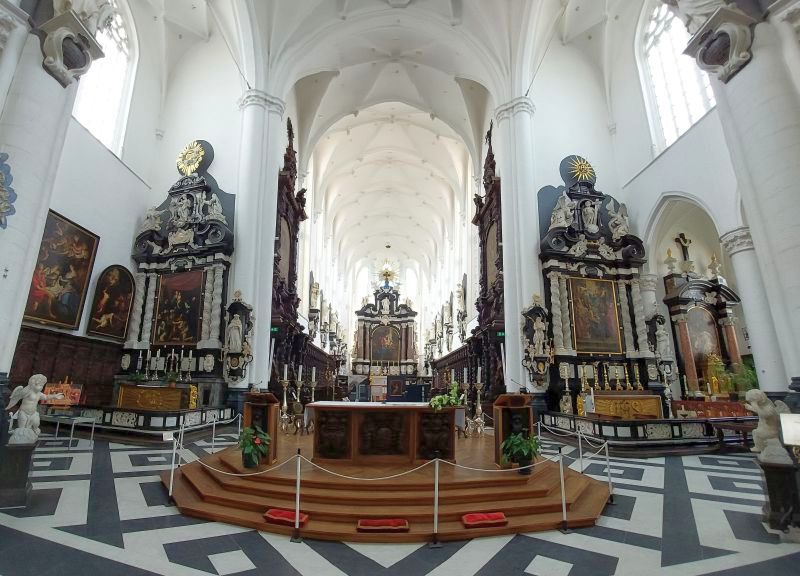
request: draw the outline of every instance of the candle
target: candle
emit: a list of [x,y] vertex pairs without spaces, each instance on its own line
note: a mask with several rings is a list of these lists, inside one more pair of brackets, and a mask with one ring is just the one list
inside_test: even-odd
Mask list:
[[150,360],[151,358],[151,351],[148,347],[147,354],[147,360]]
[[302,381],[302,375],[303,367],[304,366],[300,365],[298,371],[297,379],[298,381]]
[[477,370],[477,382],[481,382],[481,372],[482,368],[479,366]]
[[184,356],[184,349],[183,347],[181,348],[180,357],[181,361],[183,360]]
[[312,382],[316,382],[316,367],[312,367],[312,375],[311,380]]
[[468,371],[466,367],[464,367],[463,370],[463,378],[462,383],[466,383],[467,381],[467,373]]
[[193,356],[193,350],[191,349],[189,350],[189,354],[188,356],[190,361],[192,360]]
[[707,390],[710,397],[711,394],[711,387],[710,383],[707,383]]
[[159,359],[160,357],[160,348],[158,349],[157,350],[156,358]]
[[590,388],[591,398],[592,400],[592,404],[594,404],[594,387]]
[[451,382],[454,382],[455,380],[455,370],[453,369],[451,369]]
[[288,380],[288,366],[286,363],[284,366],[283,377],[283,381]]

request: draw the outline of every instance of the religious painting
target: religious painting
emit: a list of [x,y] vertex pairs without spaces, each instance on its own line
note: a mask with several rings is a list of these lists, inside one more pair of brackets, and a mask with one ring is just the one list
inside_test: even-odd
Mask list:
[[709,356],[714,354],[721,358],[720,343],[715,319],[711,312],[702,306],[692,306],[687,312],[686,316],[691,350],[698,373],[705,373]]
[[202,290],[204,282],[202,270],[198,270],[160,276],[160,280],[153,341],[157,345],[192,345],[198,342],[200,335],[200,327],[202,296]]
[[371,360],[373,363],[378,362],[400,362],[400,332],[397,328],[390,326],[378,326],[372,331],[371,340]]
[[120,265],[114,265],[105,269],[99,276],[92,304],[87,330],[87,334],[92,334],[110,337],[122,341],[126,335],[128,322],[134,291],[134,278],[128,269]]
[[49,396],[63,394],[64,398],[48,398],[41,403],[56,406],[71,406],[79,404],[82,392],[82,386],[72,383],[65,379],[64,381],[56,383],[49,383],[45,385],[43,393]]
[[50,210],[47,217],[39,252],[32,279],[23,319],[74,330],[78,328],[99,240],[98,236]]
[[622,346],[617,308],[617,301],[615,285],[613,281],[608,280],[584,278],[570,278],[569,282],[572,308],[572,319],[574,343],[575,348],[578,352],[591,353],[617,354],[622,353]]

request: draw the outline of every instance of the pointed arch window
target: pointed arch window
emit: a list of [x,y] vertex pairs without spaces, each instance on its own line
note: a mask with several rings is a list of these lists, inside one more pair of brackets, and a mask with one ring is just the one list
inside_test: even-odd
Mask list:
[[645,4],[639,35],[638,48],[642,81],[649,115],[655,150],[661,152],[673,143],[716,104],[707,74],[699,69],[693,59],[683,54],[690,38],[683,23],[667,5],[660,1],[648,0]]
[[126,126],[137,59],[136,38],[132,20],[128,7],[123,0],[110,0],[114,10],[110,25],[98,31],[96,38],[104,53],[104,57],[95,61],[87,73],[80,78],[78,91],[72,115],[101,142],[115,154],[120,155]]

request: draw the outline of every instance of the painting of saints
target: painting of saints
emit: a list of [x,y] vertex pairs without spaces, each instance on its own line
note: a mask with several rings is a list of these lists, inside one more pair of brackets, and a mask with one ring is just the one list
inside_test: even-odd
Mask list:
[[93,266],[99,238],[92,233],[50,210],[47,218],[38,256],[31,282],[24,319],[74,330],[78,328]]
[[372,351],[371,358],[373,362],[400,362],[400,339],[398,329],[390,326],[379,326],[373,330],[371,338],[371,349]]
[[114,265],[103,271],[98,280],[92,305],[87,333],[106,336],[120,340],[124,340],[126,334],[134,287],[133,275],[124,267],[119,265]]
[[595,353],[623,353],[616,302],[616,292],[614,282],[605,280],[584,278],[570,278],[570,289],[573,317],[573,328],[575,349],[580,352]]
[[169,344],[174,345],[195,344],[199,340],[203,277],[203,270],[198,270],[161,276],[153,340],[155,344]]

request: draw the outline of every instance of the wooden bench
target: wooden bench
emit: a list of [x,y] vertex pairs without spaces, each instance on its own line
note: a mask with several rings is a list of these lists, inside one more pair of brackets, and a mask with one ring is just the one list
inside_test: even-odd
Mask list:
[[725,450],[725,433],[724,435],[725,430],[730,430],[738,433],[741,438],[742,445],[745,449],[749,449],[748,440],[748,434],[757,428],[755,424],[731,422],[709,422],[716,433],[719,443],[720,452]]

